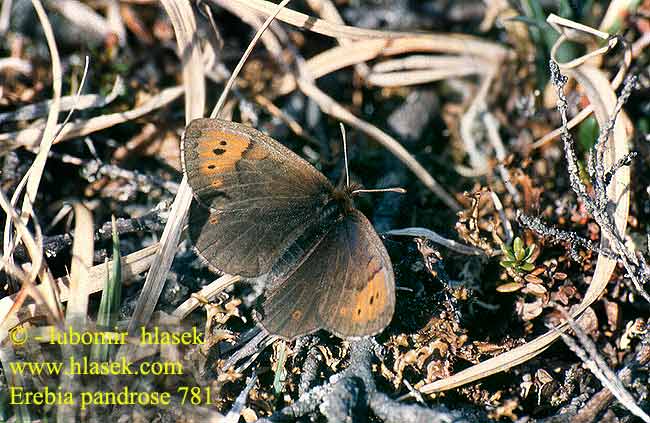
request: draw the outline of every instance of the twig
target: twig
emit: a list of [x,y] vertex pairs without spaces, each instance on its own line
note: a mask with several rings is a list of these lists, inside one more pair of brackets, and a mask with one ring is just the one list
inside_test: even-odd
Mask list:
[[251,390],[255,384],[257,380],[257,374],[254,373],[252,377],[249,378],[244,389],[240,393],[236,399],[227,415],[221,421],[224,423],[237,423],[245,406],[248,395]]
[[92,183],[104,177],[112,179],[124,179],[126,183],[134,187],[134,190],[146,194],[150,193],[154,187],[158,186],[173,194],[177,194],[180,185],[174,181],[168,181],[154,175],[144,174],[136,170],[129,170],[113,164],[105,164],[98,160],[89,160],[89,161],[78,163],[82,165],[81,174],[86,180]]
[[[226,347],[221,353],[227,353],[232,350],[236,350],[233,354],[225,360],[222,366],[222,370],[225,371],[235,365],[236,363],[244,358],[251,356],[260,352],[263,344],[268,345],[267,341],[269,334],[258,326],[247,332],[242,334],[236,345],[231,346],[230,348]],[[274,340],[277,338],[273,336]]]
[[[604,388],[594,395],[575,415],[569,417],[573,423],[589,423],[595,421],[597,417],[615,398],[613,393],[608,388]],[[642,368],[650,362],[650,343],[646,337],[634,359],[623,368],[617,372],[617,378],[626,385],[630,385],[633,381],[633,375],[637,368]]]
[[579,343],[575,341],[568,335],[564,333],[560,333],[563,340],[567,345],[582,361],[608,390],[618,399],[620,403],[636,416],[645,422],[650,423],[650,416],[646,413],[637,405],[636,400],[625,388],[622,382],[617,376],[607,365],[604,360],[599,354],[595,345],[589,338],[578,324],[565,312],[563,308],[558,308],[577,336]]
[[486,100],[489,89],[495,77],[499,67],[495,64],[490,66],[484,74],[477,92],[469,107],[460,119],[460,134],[471,165],[471,171],[482,174],[488,171],[487,160],[484,152],[480,150],[474,137],[473,132],[473,128],[478,114],[487,108],[487,102]]
[[541,236],[550,238],[557,241],[561,241],[567,243],[567,249],[574,261],[578,262],[582,261],[577,250],[578,246],[603,255],[609,258],[616,259],[616,255],[611,251],[603,248],[594,242],[581,237],[573,232],[563,230],[548,226],[540,218],[528,216],[522,212],[518,210],[517,215],[518,220],[523,226],[532,230]]
[[[140,217],[128,219],[120,218],[116,219],[117,234],[156,232],[161,230],[167,219],[167,215],[160,210],[155,210]],[[64,234],[44,237],[43,242],[43,250],[46,257],[51,258],[70,248],[72,245],[74,237],[74,232]],[[94,238],[94,242],[103,242],[111,240],[111,222],[106,222],[95,231]],[[16,247],[14,254],[15,258],[23,261],[28,259],[27,253],[22,245]]]
[[514,233],[510,222],[506,214],[501,201],[499,197],[496,192],[490,190],[490,195],[495,208],[499,216],[504,233],[505,241],[506,244],[511,244],[514,238]]
[[[118,76],[111,91],[108,95],[104,96],[97,94],[78,95],[78,93],[73,96],[65,96],[61,98],[60,109],[61,112],[73,109],[82,110],[86,109],[103,107],[110,103],[122,93],[124,86],[122,79]],[[52,100],[46,100],[46,101],[35,103],[22,107],[17,110],[0,114],[0,124],[10,121],[21,121],[35,119],[46,115],[52,104]]]
[[347,421],[353,418],[360,418],[367,413],[368,407],[378,417],[386,422],[452,422],[456,423],[473,421],[457,412],[449,412],[442,409],[438,410],[412,404],[404,404],[392,399],[386,395],[378,392],[371,369],[372,360],[375,355],[378,346],[373,338],[363,338],[350,343],[350,357],[348,367],[343,371],[331,377],[329,383],[316,387],[301,395],[299,399],[292,404],[276,412],[268,418],[258,419],[260,423],[283,421],[290,419],[295,420],[318,410],[330,421]]
[[312,347],[309,351],[301,367],[300,381],[298,387],[299,396],[303,396],[307,392],[308,392],[317,376],[319,368],[323,360],[322,352],[317,347]]
[[[486,111],[482,116],[483,123],[487,132],[487,137],[494,149],[497,161],[498,161],[497,167],[500,176],[508,192],[512,196],[514,203],[519,203],[520,199],[519,193],[512,183],[509,173],[504,164],[507,158],[506,150],[498,130],[498,122],[494,116],[490,112]],[[492,195],[494,200],[495,192]],[[502,220],[505,220],[502,215]]]
[[[639,293],[646,301],[650,302],[650,295],[645,290],[643,286],[650,276],[650,268],[643,257],[630,251],[626,245],[622,234],[618,231],[614,216],[608,211],[610,199],[607,192],[615,172],[619,170],[631,160],[632,155],[625,155],[608,169],[606,168],[605,155],[608,140],[612,134],[617,117],[626,101],[629,97],[636,82],[636,78],[628,77],[607,124],[603,125],[597,141],[590,154],[587,166],[588,171],[594,190],[593,196],[589,194],[579,175],[578,159],[573,146],[573,140],[569,132],[567,124],[567,113],[568,105],[563,89],[567,81],[566,77],[560,73],[560,69],[557,63],[550,61],[551,81],[555,87],[558,98],[558,108],[562,121],[562,137],[571,187],[610,242],[610,247],[612,254],[606,256],[622,263],[630,279]],[[541,221],[527,218],[521,213],[520,218],[524,216],[523,222],[527,221],[552,237],[575,241],[587,247],[576,235],[554,229],[544,227]],[[602,254],[609,254],[603,249],[595,250]]]
[[[98,131],[135,119],[167,105],[179,97],[183,92],[183,87],[175,86],[163,90],[139,106],[127,111],[103,115],[84,120],[80,120],[68,123],[65,127],[60,124],[56,126],[56,130],[59,134],[57,138],[54,142],[58,143],[72,138],[79,137]],[[24,129],[19,131],[0,134],[0,144],[3,149],[14,149],[22,146],[28,148],[34,148],[39,140],[42,136],[44,130],[42,126],[37,126]]]

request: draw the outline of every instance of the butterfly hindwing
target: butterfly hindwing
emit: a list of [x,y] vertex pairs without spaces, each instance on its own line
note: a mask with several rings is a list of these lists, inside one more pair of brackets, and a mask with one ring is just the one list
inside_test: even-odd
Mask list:
[[356,210],[352,210],[339,220],[309,249],[290,271],[279,271],[276,282],[266,291],[262,309],[261,325],[269,332],[290,339],[321,329],[325,329],[343,338],[373,335],[384,329],[392,318],[395,305],[394,278],[390,259],[379,237],[363,214]]
[[197,202],[191,207],[189,221],[189,235],[200,254],[219,270],[248,277],[254,277],[268,272],[282,254],[313,222],[331,195],[333,188],[330,182],[310,164],[270,137],[248,126],[219,119],[196,119],[187,126],[183,142],[183,167]]

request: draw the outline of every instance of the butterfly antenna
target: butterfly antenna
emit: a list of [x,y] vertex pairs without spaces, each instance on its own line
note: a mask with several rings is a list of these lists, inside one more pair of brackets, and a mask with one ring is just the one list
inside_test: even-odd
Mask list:
[[346,130],[343,124],[344,123],[340,123],[340,127],[342,135],[343,146],[344,158],[345,169],[346,183],[346,187],[350,187],[349,168],[347,150]]
[[[346,131],[343,123],[340,123],[341,132],[342,136],[344,157],[345,170],[346,182],[346,187],[350,187],[349,168],[348,156],[347,151],[347,146]],[[353,195],[364,193],[371,193],[392,192],[404,194],[406,190],[397,186],[392,188],[372,189],[356,189],[350,192]]]

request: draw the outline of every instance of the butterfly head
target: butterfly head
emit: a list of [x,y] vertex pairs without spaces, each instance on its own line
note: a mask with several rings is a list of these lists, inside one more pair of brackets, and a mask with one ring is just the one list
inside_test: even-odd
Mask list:
[[346,212],[350,212],[354,207],[354,202],[353,197],[357,195],[362,186],[358,184],[353,184],[345,186],[338,188],[336,188],[333,195],[334,199],[338,204],[340,209]]

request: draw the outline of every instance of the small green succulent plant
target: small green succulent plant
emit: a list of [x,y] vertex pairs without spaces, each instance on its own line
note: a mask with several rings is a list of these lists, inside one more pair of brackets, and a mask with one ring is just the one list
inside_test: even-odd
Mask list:
[[511,246],[503,246],[504,259],[500,263],[501,266],[507,269],[512,269],[518,273],[529,272],[535,268],[534,261],[534,253],[536,248],[536,244],[532,244],[527,247],[524,246],[524,242],[520,237],[516,237]]

